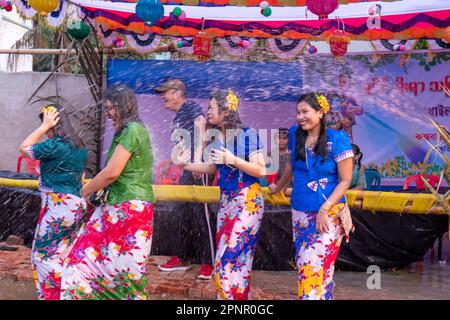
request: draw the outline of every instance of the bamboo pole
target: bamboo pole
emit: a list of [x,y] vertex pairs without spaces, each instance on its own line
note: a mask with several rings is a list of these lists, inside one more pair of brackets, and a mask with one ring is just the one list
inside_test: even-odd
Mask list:
[[[75,54],[77,53],[75,49],[67,50],[69,49],[0,49],[0,54],[8,54],[43,55],[60,55]],[[110,54],[125,54],[134,52],[126,48],[105,48],[103,53]]]
[[[220,198],[220,192],[218,187],[204,186],[156,185],[152,185],[156,202],[183,202],[206,203],[218,203]],[[401,212],[396,212],[399,214],[428,214],[449,215],[450,213],[446,211],[442,204],[436,201],[431,209],[427,212],[414,212],[410,211],[411,205],[416,194],[409,193],[410,198]],[[20,180],[16,179],[0,178],[0,186],[7,187],[23,188],[34,189],[38,188],[38,180]],[[270,195],[268,187],[263,187],[262,191],[265,202],[275,205],[285,205],[289,206],[289,198],[281,194]],[[353,208],[362,210],[365,195],[376,193],[372,191],[350,190],[347,193],[358,192],[358,196],[354,203],[348,205]],[[366,209],[370,211],[375,211],[382,212],[386,210],[381,207],[371,207]],[[449,201],[450,197],[446,197],[445,201]],[[397,196],[402,196],[402,193],[398,193]],[[384,192],[376,192],[381,195]],[[396,196],[394,194],[390,196]]]
[[[43,48],[37,49],[18,49],[0,48],[0,54],[17,54],[40,55],[60,55],[75,54],[77,53],[75,49],[67,50],[69,49],[47,49]],[[105,54],[132,54],[139,55],[130,48],[104,48],[102,52]],[[176,47],[172,45],[167,46],[159,47],[145,54],[163,52],[171,52],[176,51]],[[94,50],[98,53],[98,48]]]
[[[66,55],[68,50],[66,49],[4,49],[0,48],[0,54],[17,54],[40,55]],[[450,52],[450,49],[429,49],[425,50],[410,50],[400,52],[390,51],[372,52],[378,54],[398,54],[419,53],[423,53],[434,52],[438,53],[443,52]],[[139,54],[129,48],[104,48],[104,54]],[[161,47],[156,49],[151,52],[146,53],[168,52],[169,51],[173,52],[178,51],[174,46],[168,45],[170,46]],[[349,52],[345,55],[352,55],[367,54],[367,52]],[[331,55],[328,53],[319,53],[316,55]],[[76,54],[76,50],[71,50],[70,54]]]

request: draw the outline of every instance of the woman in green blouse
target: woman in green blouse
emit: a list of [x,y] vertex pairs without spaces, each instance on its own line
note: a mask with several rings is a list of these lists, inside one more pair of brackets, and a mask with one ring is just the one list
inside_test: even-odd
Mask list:
[[107,155],[105,168],[81,189],[81,193],[86,199],[103,188],[108,190],[108,195],[105,203],[97,207],[66,261],[66,268],[62,276],[62,299],[146,299],[146,260],[151,250],[154,197],[152,187],[152,175],[153,157],[151,144],[148,132],[139,118],[136,97],[131,89],[124,85],[114,85],[104,93],[104,107],[106,115],[113,123],[115,133]]

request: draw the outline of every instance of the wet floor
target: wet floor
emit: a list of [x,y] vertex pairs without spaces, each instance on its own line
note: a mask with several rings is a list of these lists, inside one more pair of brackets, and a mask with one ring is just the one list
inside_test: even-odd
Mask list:
[[387,272],[382,272],[380,275],[379,287],[373,279],[373,275],[361,273],[345,272],[338,272],[335,276],[336,288],[334,292],[336,299],[340,300],[344,299],[367,300],[380,300],[387,299],[391,300],[406,299],[416,299],[420,300],[435,299],[441,299],[450,300],[450,264],[441,265],[437,264],[432,265],[422,266],[416,264],[407,269]]
[[381,272],[379,279],[379,283],[377,283],[373,273],[337,272],[335,276],[336,287],[335,292],[336,299],[366,299],[370,300],[387,299],[391,300],[404,299],[412,300],[415,299],[423,300],[432,299],[439,299],[450,300],[450,242],[446,233],[443,240],[443,245],[442,260],[438,262],[437,255],[437,248],[431,249],[424,258],[422,262],[414,263],[402,269],[386,272]]
[[[450,242],[445,234],[443,249],[443,261],[439,262],[437,258],[437,250],[431,251],[425,256],[422,262],[415,263],[405,268],[392,271],[377,273],[351,272],[335,272],[335,287],[334,294],[336,300],[397,300],[402,299],[413,300],[434,300],[439,299],[450,300]],[[296,299],[296,273],[292,271],[254,271],[252,277],[252,290],[255,299]],[[37,299],[33,283],[30,279],[15,280],[4,273],[0,278],[0,300],[6,299],[10,300]],[[176,294],[169,292],[156,291],[149,297],[154,300],[167,299],[197,299],[193,294],[189,295],[189,291],[185,294]],[[188,282],[195,278],[197,270],[192,270],[182,281]],[[168,277],[161,273],[155,272],[149,276]]]

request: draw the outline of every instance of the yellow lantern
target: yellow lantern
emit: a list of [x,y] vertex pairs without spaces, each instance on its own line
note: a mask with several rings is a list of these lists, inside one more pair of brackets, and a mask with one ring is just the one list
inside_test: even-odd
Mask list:
[[28,3],[32,8],[42,15],[46,15],[58,9],[59,5],[59,0],[29,0]]

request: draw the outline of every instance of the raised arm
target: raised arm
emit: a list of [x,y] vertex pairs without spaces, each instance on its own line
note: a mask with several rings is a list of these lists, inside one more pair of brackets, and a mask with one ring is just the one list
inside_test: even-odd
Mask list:
[[351,157],[340,161],[337,163],[339,178],[339,182],[332,193],[328,198],[322,205],[317,216],[316,226],[318,231],[322,233],[325,233],[329,231],[329,221],[330,219],[328,215],[329,210],[343,197],[345,193],[349,188],[352,179],[353,161],[353,157]]
[[28,157],[30,157],[28,150],[29,147],[39,142],[42,138],[47,132],[49,130],[56,126],[59,120],[58,116],[59,114],[56,109],[49,109],[51,110],[45,111],[43,121],[41,125],[35,130],[25,138],[25,139],[21,144],[18,149],[20,153]]
[[328,199],[332,206],[338,202],[344,195],[349,188],[352,180],[353,164],[353,157],[351,157],[338,162],[337,164],[339,177],[339,182],[338,184]]
[[180,143],[173,148],[171,155],[172,162],[174,163],[182,169],[188,171],[196,173],[205,174],[215,174],[216,170],[216,165],[208,163],[199,161],[194,163],[191,162],[191,153],[190,149],[185,149]]
[[271,193],[277,193],[283,190],[286,186],[292,179],[292,167],[290,161],[288,161],[284,169],[283,174],[282,176],[277,184],[271,184],[269,187]]
[[205,174],[214,175],[216,171],[216,167],[214,164],[200,163],[191,163],[189,164],[180,164],[179,166],[184,170],[198,173]]
[[194,134],[194,147],[195,145],[194,154],[194,160],[193,158],[194,163],[201,162],[202,158],[203,151],[204,145],[203,141],[206,133],[205,132],[206,120],[204,116],[200,115],[195,119],[194,124],[195,129]]
[[255,152],[250,156],[248,161],[236,156],[227,149],[222,146],[220,149],[214,149],[212,153],[212,158],[214,163],[219,164],[225,164],[232,165],[237,168],[250,175],[256,177],[262,177],[266,176],[267,172],[265,163],[264,158],[262,152]]

